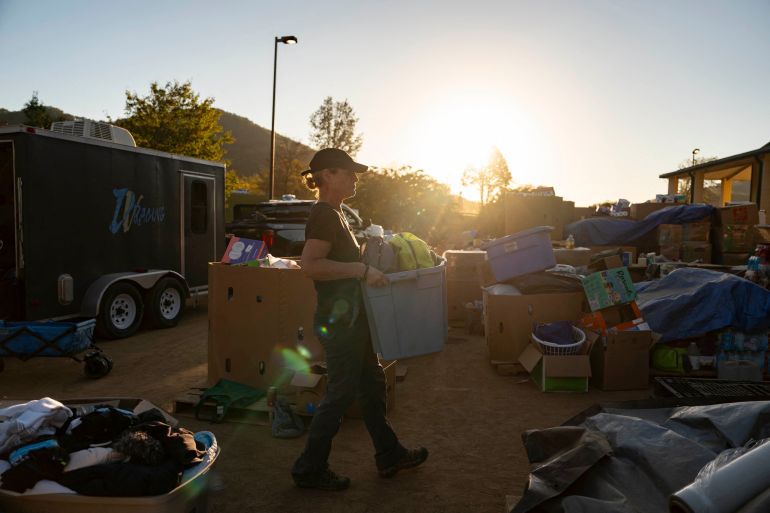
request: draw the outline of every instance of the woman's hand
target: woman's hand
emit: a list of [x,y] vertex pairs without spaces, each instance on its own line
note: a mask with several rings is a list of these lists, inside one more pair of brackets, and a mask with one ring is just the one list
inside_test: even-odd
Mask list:
[[366,281],[367,285],[374,287],[381,287],[387,285],[388,281],[386,275],[379,270],[369,265],[368,271],[366,277]]

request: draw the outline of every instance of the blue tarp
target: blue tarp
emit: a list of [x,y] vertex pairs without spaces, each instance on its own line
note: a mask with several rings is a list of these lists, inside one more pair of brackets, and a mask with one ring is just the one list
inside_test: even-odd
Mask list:
[[566,227],[566,233],[573,235],[577,245],[625,245],[638,239],[653,230],[660,224],[681,224],[699,221],[711,215],[714,207],[702,204],[682,205],[668,207],[651,213],[643,220],[638,221],[616,218],[601,217],[582,220],[572,223]]
[[712,331],[730,327],[746,333],[754,333],[770,328],[770,291],[742,278],[733,275],[696,268],[679,268],[660,280],[637,284],[637,303],[652,330],[662,335],[662,342],[696,336]]

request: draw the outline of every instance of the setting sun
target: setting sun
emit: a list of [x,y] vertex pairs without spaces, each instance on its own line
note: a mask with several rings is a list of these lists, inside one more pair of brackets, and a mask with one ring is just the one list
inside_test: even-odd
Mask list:
[[464,197],[474,200],[477,193],[475,189],[461,186],[462,173],[467,167],[485,165],[488,161],[492,148],[496,146],[502,152],[517,183],[530,183],[535,175],[533,171],[537,168],[538,136],[526,114],[516,107],[510,98],[493,96],[485,92],[466,91],[438,97],[415,115],[416,122],[412,125],[410,140],[414,141],[410,153],[414,155],[414,162],[429,174],[450,185],[455,193],[462,192]]

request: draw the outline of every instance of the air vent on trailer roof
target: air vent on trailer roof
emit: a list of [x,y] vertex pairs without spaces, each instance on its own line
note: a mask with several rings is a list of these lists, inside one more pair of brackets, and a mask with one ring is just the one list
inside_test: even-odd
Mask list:
[[128,130],[106,123],[98,122],[90,120],[74,120],[72,121],[63,121],[55,122],[50,126],[53,132],[95,139],[110,141],[119,144],[136,147],[136,144],[132,135]]

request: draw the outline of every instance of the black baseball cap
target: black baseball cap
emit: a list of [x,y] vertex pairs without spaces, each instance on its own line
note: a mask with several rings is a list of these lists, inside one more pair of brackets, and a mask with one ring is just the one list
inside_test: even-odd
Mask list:
[[348,153],[340,149],[334,148],[327,148],[318,151],[311,160],[309,166],[310,168],[300,173],[303,176],[309,173],[316,172],[326,169],[333,169],[337,168],[349,170],[359,174],[368,171],[368,166],[355,162]]

